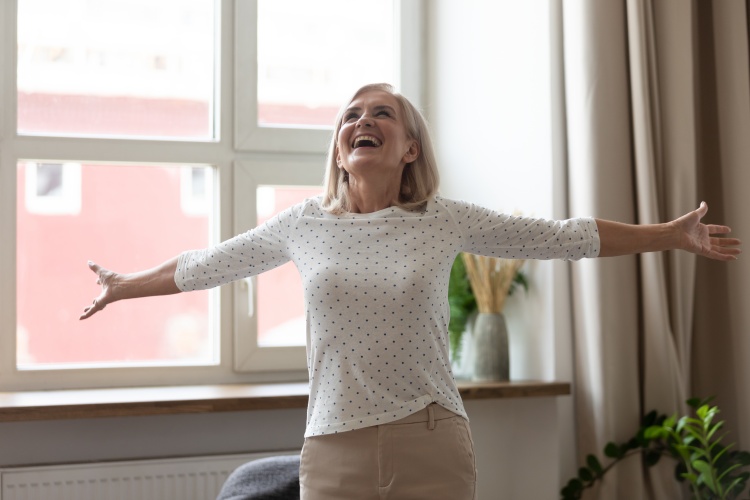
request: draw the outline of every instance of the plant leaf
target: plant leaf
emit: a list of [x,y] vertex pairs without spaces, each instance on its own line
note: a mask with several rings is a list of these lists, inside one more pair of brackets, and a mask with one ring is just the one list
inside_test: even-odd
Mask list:
[[691,465],[696,471],[700,472],[700,477],[706,485],[713,493],[717,493],[717,488],[712,476],[712,467],[706,462],[702,460],[694,460]]
[[662,425],[665,428],[673,429],[675,426],[675,422],[676,418],[675,416],[671,416],[666,419]]
[[750,466],[750,452],[742,451],[738,451],[733,454],[733,459],[735,460],[743,466]]
[[724,422],[720,421],[715,424],[710,430],[707,435],[707,439],[711,439],[716,432],[723,426]]
[[450,319],[448,328],[451,353],[451,358],[457,362],[460,358],[461,340],[470,316],[477,308],[476,300],[472,292],[468,276],[462,256],[459,254],[454,261],[450,274],[448,290],[448,299],[450,310]]
[[610,442],[606,444],[604,449],[604,453],[607,457],[616,459],[620,458],[623,454],[620,447],[616,443]]
[[737,477],[725,488],[725,492],[729,493],[730,492],[735,489],[739,487],[738,492],[742,492],[745,488],[745,482],[741,477]]
[[589,454],[586,459],[587,464],[592,471],[598,476],[599,476],[603,473],[603,469],[599,460],[595,455]]
[[651,440],[658,439],[664,437],[668,435],[667,431],[663,427],[657,426],[652,426],[644,430],[644,435],[647,440]]
[[706,403],[698,398],[692,397],[694,398],[690,398],[686,401],[687,405],[693,408],[697,408],[701,406],[701,405]]
[[698,484],[698,476],[692,473],[682,473],[681,477],[688,480],[694,484]]
[[658,415],[656,411],[657,410],[652,410],[652,411],[645,415],[642,421],[642,426],[645,427],[649,427],[656,424],[657,416]]
[[659,461],[661,457],[661,453],[655,450],[649,450],[645,455],[644,460],[646,465],[650,467],[656,465]]
[[686,478],[687,470],[685,463],[679,460],[675,467],[674,474],[675,478],[680,482],[684,482]]
[[581,481],[586,483],[590,483],[595,479],[593,474],[592,474],[591,470],[585,467],[581,467],[579,470],[579,474],[578,476]]

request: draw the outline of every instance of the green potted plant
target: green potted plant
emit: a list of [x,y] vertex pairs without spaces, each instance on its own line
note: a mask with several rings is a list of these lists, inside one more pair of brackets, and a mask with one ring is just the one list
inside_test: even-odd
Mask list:
[[461,350],[464,333],[474,317],[481,314],[501,315],[507,298],[511,295],[519,285],[528,291],[528,283],[525,273],[521,270],[524,260],[504,259],[478,256],[462,252],[456,258],[451,270],[448,295],[450,310],[449,333],[452,362],[457,363],[461,361]]
[[654,466],[665,455],[676,460],[675,477],[679,481],[688,483],[693,500],[736,500],[745,492],[750,474],[746,469],[750,464],[750,452],[733,450],[734,444],[724,445],[721,440],[727,435],[721,432],[724,422],[716,419],[720,409],[709,404],[712,399],[702,400],[692,398],[686,402],[693,410],[694,415],[685,415],[681,417],[660,415],[655,410],[645,416],[635,436],[621,444],[611,442],[606,445],[603,451],[609,462],[605,465],[593,454],[587,456],[586,465],[581,467],[577,477],[571,478],[561,492],[561,500],[580,500],[584,492],[603,479],[604,475],[618,463],[632,456],[641,456],[645,465],[649,467]]

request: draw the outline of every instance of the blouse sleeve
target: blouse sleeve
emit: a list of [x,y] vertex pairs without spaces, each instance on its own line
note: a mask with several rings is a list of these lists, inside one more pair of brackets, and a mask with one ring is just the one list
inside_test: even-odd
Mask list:
[[449,202],[448,206],[462,236],[462,250],[471,253],[503,258],[528,259],[553,259],[576,260],[598,256],[600,247],[598,228],[594,219],[589,217],[563,220],[551,220],[505,214],[466,202]]
[[175,283],[180,290],[185,291],[208,289],[241,279],[259,274],[277,267],[291,260],[287,245],[288,235],[296,220],[297,207],[291,207],[268,220],[264,223],[246,232],[207,249],[187,251],[179,254],[175,278]]

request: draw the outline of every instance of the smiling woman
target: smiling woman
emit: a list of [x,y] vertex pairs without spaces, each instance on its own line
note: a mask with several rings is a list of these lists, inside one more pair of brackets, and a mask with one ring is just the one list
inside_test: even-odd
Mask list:
[[187,251],[157,267],[140,273],[120,274],[92,265],[103,289],[82,317],[88,318],[121,299],[208,289],[263,273],[291,261],[298,267],[303,283],[310,392],[300,470],[301,495],[305,500],[391,497],[402,498],[408,490],[413,497],[458,500],[475,499],[476,479],[473,445],[467,414],[451,369],[449,352],[447,287],[453,261],[459,252],[514,259],[577,259],[679,248],[720,260],[733,260],[739,252],[737,239],[715,237],[730,232],[727,226],[701,224],[706,205],[668,223],[636,226],[587,217],[560,221],[507,215],[467,202],[437,196],[438,178],[426,123],[414,106],[386,83],[360,88],[339,112],[329,150],[325,194],[296,203],[261,224],[219,244],[200,250]]
[[[435,156],[425,120],[412,103],[388,84],[371,84],[360,88],[340,111],[329,148],[325,184],[326,191],[322,203],[323,208],[335,214],[348,212],[373,211],[393,205],[408,209],[420,207],[437,192],[439,177]],[[364,203],[358,192],[361,188],[367,190],[378,190],[380,194],[370,207],[358,207],[357,203]],[[358,141],[370,138],[371,146],[362,148]],[[392,169],[384,170],[383,165],[392,165]]]
[[336,162],[348,187],[350,204],[349,211],[353,213],[372,212],[398,204],[400,200],[409,196],[401,191],[401,181],[404,169],[419,156],[419,144],[406,130],[403,121],[403,112],[397,109],[401,107],[391,92],[369,90],[357,96],[345,113],[343,122],[338,132],[336,152]]

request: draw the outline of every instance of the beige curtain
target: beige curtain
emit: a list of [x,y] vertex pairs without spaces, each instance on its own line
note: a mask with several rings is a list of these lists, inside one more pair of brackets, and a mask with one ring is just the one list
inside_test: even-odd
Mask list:
[[[722,99],[741,105],[750,93],[748,79],[746,1],[709,2],[676,0],[565,0],[562,4],[563,16],[570,214],[587,214],[626,222],[649,223],[671,220],[696,207],[702,198],[710,204],[710,220],[739,225],[745,198],[733,181],[748,175],[750,157],[739,146],[750,144],[748,131],[743,141],[732,129],[730,143],[703,119],[706,109],[716,110],[714,121],[728,120],[738,128],[750,118],[750,106],[721,106]],[[574,322],[576,349],[576,396],[579,454],[600,453],[607,441],[625,441],[637,429],[641,414],[655,408],[666,414],[684,410],[684,401],[691,395],[705,396],[725,390],[718,404],[731,406],[731,413],[747,416],[750,402],[738,380],[749,380],[740,353],[747,353],[750,321],[745,310],[725,311],[740,302],[748,279],[732,278],[735,264],[699,263],[712,271],[696,272],[696,258],[680,251],[577,263],[573,268]],[[605,499],[678,499],[683,495],[673,478],[669,461],[647,472],[637,460],[629,460],[608,474],[605,484],[590,497]],[[719,349],[706,334],[716,320],[702,284],[709,280],[711,297],[725,307],[724,341]],[[731,54],[707,51],[703,45],[706,36],[732,48]],[[707,32],[704,9],[714,14],[711,27],[721,26],[722,36]],[[707,62],[716,58],[715,79],[706,81]],[[718,359],[724,359],[718,384],[712,370]],[[732,97],[724,96],[716,90],[732,81]],[[741,76],[731,65],[744,64],[744,95]],[[731,205],[736,218],[732,221],[726,207]],[[706,151],[706,134],[714,138]],[[722,153],[731,148],[732,162]],[[709,83],[722,81],[713,89],[705,88]],[[715,103],[703,94],[715,95]],[[731,389],[723,383],[732,380]]]
[[696,394],[715,395],[734,441],[744,450],[750,450],[750,260],[750,192],[750,7],[750,2],[731,0],[697,3],[698,51],[700,96],[699,149],[699,196],[706,199],[715,217],[732,226],[735,234],[745,242],[745,254],[736,262],[726,265],[699,259],[697,267],[695,333],[693,352],[693,389]]

